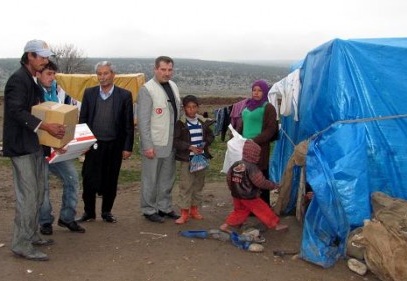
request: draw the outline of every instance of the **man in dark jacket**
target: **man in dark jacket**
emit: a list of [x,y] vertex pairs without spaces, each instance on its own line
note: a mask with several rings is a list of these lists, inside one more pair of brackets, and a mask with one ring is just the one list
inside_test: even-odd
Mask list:
[[86,123],[89,127],[97,139],[97,142],[89,149],[85,155],[85,159],[82,170],[83,184],[83,192],[82,196],[84,203],[84,213],[78,221],[84,222],[96,219],[95,207],[96,201],[96,193],[102,195],[103,199],[101,209],[101,214],[103,221],[110,223],[114,223],[118,220],[112,215],[111,210],[113,206],[117,191],[117,185],[122,159],[128,159],[132,153],[134,138],[133,107],[132,97],[131,92],[114,85],[115,69],[113,65],[107,61],[97,63],[95,69],[100,86],[85,89],[80,112],[79,123]]
[[6,84],[4,95],[3,154],[11,159],[13,171],[13,176],[16,199],[16,213],[14,223],[14,231],[11,249],[14,254],[32,260],[48,260],[48,256],[32,246],[40,246],[51,245],[54,241],[42,239],[38,232],[39,210],[44,198],[44,182],[45,176],[44,169],[45,161],[43,149],[39,142],[37,133],[38,129],[44,130],[56,138],[62,139],[65,133],[65,129],[63,125],[52,123],[46,123],[31,114],[31,107],[43,101],[43,94],[34,77],[37,71],[41,71],[48,62],[48,58],[52,53],[46,43],[41,40],[30,40],[26,45],[20,62],[21,66],[16,72],[11,75]]

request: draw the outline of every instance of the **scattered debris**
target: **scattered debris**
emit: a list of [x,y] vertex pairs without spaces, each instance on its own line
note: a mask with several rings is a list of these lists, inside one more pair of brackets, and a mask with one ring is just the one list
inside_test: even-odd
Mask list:
[[167,237],[167,234],[163,234],[148,232],[140,232],[141,235],[151,235],[153,236],[152,239],[159,239]]
[[230,234],[222,231],[218,229],[210,229],[209,231],[208,229],[208,234],[209,238],[215,239],[223,242],[231,240],[230,239]]
[[253,252],[263,252],[264,250],[264,246],[260,244],[255,243],[251,243],[249,246],[248,251]]
[[265,237],[264,237],[261,235],[259,230],[254,228],[250,228],[246,230],[241,234],[241,239],[243,239],[250,242],[259,243],[265,243],[266,241]]
[[291,250],[274,250],[273,253],[273,255],[279,257],[283,257],[287,255],[297,255],[298,253],[297,251]]

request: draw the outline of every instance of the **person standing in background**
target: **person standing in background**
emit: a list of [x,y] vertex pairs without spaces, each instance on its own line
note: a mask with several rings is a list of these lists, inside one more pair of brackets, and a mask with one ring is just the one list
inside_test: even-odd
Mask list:
[[[78,224],[75,220],[78,199],[79,177],[73,159],[54,163],[48,164],[46,160],[45,171],[45,185],[44,200],[40,210],[40,216],[39,221],[41,234],[46,235],[50,235],[54,232],[52,226],[54,219],[52,212],[52,205],[50,201],[49,171],[63,181],[63,188],[62,201],[58,223],[59,226],[68,228],[72,232],[84,233],[85,229]],[[45,101],[50,101],[64,104],[65,101],[71,101],[72,99],[66,95],[64,91],[61,91],[62,95],[57,90],[55,75],[58,69],[57,65],[50,60],[43,70],[37,72],[38,83],[42,88]],[[58,150],[63,153],[63,148]]]
[[44,198],[45,174],[45,161],[43,148],[40,144],[36,130],[40,129],[48,132],[52,136],[62,140],[65,133],[65,127],[61,124],[47,123],[31,114],[31,108],[44,101],[42,89],[36,83],[36,73],[42,70],[48,62],[48,57],[53,55],[46,42],[34,39],[27,42],[24,48],[24,52],[20,61],[21,67],[11,75],[6,84],[4,94],[3,147],[3,155],[10,158],[12,163],[13,179],[16,199],[15,206],[16,210],[14,222],[14,231],[11,249],[14,254],[30,260],[37,260],[41,261],[48,260],[48,256],[33,246],[46,246],[54,244],[52,239],[41,239],[38,229],[39,223],[39,211]]
[[96,64],[95,69],[100,85],[85,89],[80,112],[79,123],[86,123],[95,136],[97,141],[86,153],[82,169],[84,212],[82,216],[78,221],[83,222],[94,220],[96,217],[96,193],[102,196],[101,216],[104,222],[112,223],[116,223],[117,219],[111,212],[117,192],[118,177],[123,159],[127,159],[132,155],[134,137],[133,105],[131,92],[114,85],[115,69],[111,62],[103,61]]
[[[269,90],[269,87],[266,81],[262,80],[257,80],[252,85],[252,96],[246,101],[246,105],[242,111],[242,118],[241,122],[237,124],[236,129],[244,138],[251,139],[261,147],[260,158],[257,165],[262,172],[266,179],[269,179],[269,162],[271,142],[277,138],[278,134],[278,124],[276,110],[268,101],[267,95]],[[270,191],[266,189],[261,190],[260,198],[270,206]]]
[[141,210],[146,219],[153,222],[164,223],[164,216],[175,220],[180,217],[172,210],[172,191],[175,179],[176,173],[175,152],[173,146],[173,140],[175,124],[180,115],[180,99],[178,87],[172,80],[174,62],[171,57],[161,56],[155,59],[154,77],[145,83],[138,93],[137,110],[138,129],[140,134],[141,142],[142,165],[141,178]]

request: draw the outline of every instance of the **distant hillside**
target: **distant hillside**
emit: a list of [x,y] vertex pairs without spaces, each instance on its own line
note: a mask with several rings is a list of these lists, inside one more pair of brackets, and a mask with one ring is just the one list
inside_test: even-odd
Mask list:
[[[252,82],[258,79],[265,79],[271,85],[280,80],[289,73],[289,64],[285,65],[278,63],[275,65],[268,63],[265,65],[259,64],[210,61],[191,59],[174,59],[175,63],[175,73],[173,79],[178,85],[182,95],[188,94],[217,96],[246,95],[250,93],[250,86]],[[148,81],[153,75],[154,58],[107,58],[116,65],[119,73],[144,73]],[[0,91],[3,91],[6,82],[11,73],[19,67],[19,59],[0,59]],[[87,61],[88,66],[87,73],[94,73],[93,67],[99,61],[107,59],[105,58],[88,58]]]

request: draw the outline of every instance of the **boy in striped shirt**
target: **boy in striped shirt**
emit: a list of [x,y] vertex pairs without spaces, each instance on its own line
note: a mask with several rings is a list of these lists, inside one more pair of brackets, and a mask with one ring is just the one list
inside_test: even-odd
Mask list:
[[205,182],[205,178],[206,168],[201,170],[191,172],[190,168],[191,164],[191,160],[196,154],[204,157],[208,160],[212,158],[208,149],[214,138],[214,134],[210,127],[215,121],[211,119],[207,119],[198,114],[199,106],[199,102],[197,97],[192,95],[187,95],[182,99],[184,114],[176,123],[174,134],[174,146],[176,150],[175,158],[180,162],[179,202],[181,209],[181,217],[174,222],[178,224],[183,224],[191,218],[195,219],[202,220],[203,216],[199,213],[198,208],[202,203],[202,192]]

